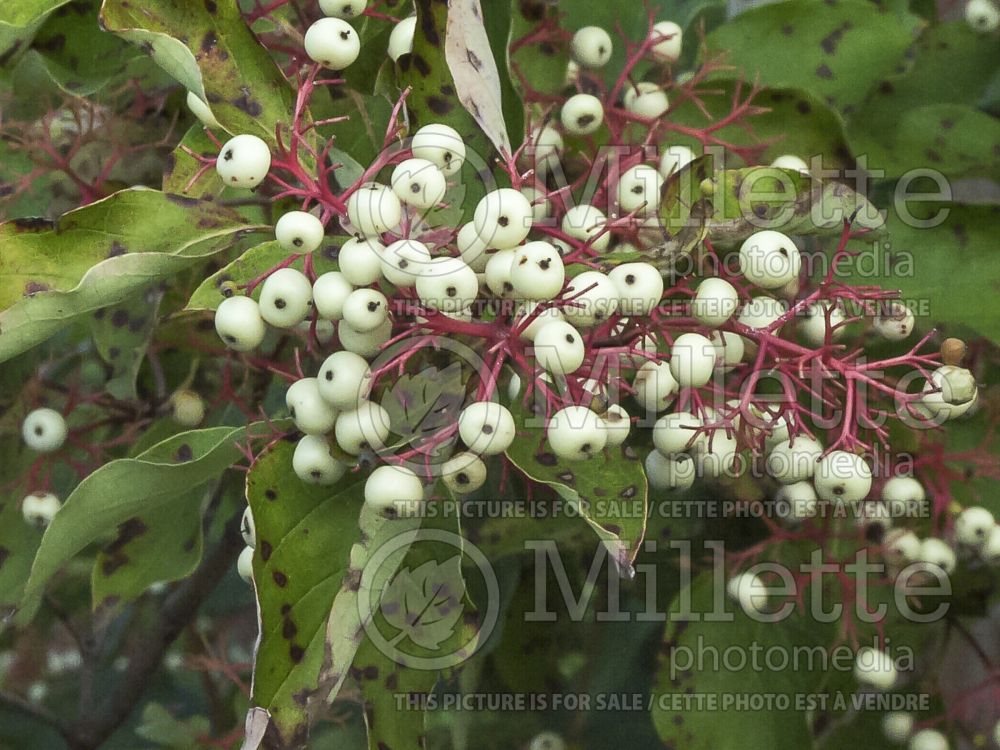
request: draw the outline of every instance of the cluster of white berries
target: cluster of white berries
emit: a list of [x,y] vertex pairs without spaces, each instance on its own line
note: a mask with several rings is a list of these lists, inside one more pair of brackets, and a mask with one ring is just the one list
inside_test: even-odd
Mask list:
[[[949,750],[950,744],[945,734],[938,730],[930,728],[916,729],[916,718],[913,714],[903,711],[886,712],[882,720],[882,731],[886,739],[895,744],[901,744],[906,743],[908,750]],[[994,730],[994,742],[1000,747],[1000,722]]]
[[[44,454],[50,454],[59,451],[65,443],[69,432],[65,419],[61,413],[51,408],[43,407],[31,411],[25,418],[22,424],[22,436],[25,444],[30,450]],[[44,528],[50,523],[61,506],[61,500],[55,493],[39,491],[28,494],[22,501],[21,508],[23,518],[28,524],[38,528]]]
[[257,543],[255,522],[251,508],[247,506],[241,519],[240,530],[245,546],[237,560],[237,572],[245,582],[252,583],[253,577],[252,560]]

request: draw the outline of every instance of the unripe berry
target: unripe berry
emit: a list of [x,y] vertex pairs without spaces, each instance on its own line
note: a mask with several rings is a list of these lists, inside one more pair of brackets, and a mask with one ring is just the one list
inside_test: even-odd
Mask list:
[[[557,250],[552,244],[542,241],[533,241],[515,249],[510,272],[510,280],[516,294],[520,297],[533,300],[549,300],[558,296],[563,286],[565,278],[564,264]],[[568,309],[564,311],[569,316]]]
[[700,418],[688,412],[675,412],[664,416],[658,419],[653,428],[652,434],[653,444],[659,452],[667,456],[687,452],[701,439],[699,431],[703,423]]
[[500,188],[485,195],[478,203],[475,210],[473,220],[476,231],[487,246],[505,249],[515,247],[526,238],[532,224],[532,208],[528,200],[520,191],[510,188]]
[[246,546],[252,548],[256,548],[256,537],[255,524],[251,508],[248,506],[245,510],[241,520],[240,531]]
[[560,120],[565,130],[574,135],[586,135],[596,132],[604,122],[604,110],[601,101],[593,95],[580,93],[572,96],[564,103],[560,113]]
[[458,173],[466,157],[466,147],[460,135],[455,129],[443,124],[432,123],[424,126],[417,130],[411,141],[411,150],[414,157],[425,159],[435,164],[446,175],[450,176]]
[[913,734],[908,743],[908,750],[949,750],[949,744],[946,736],[938,730],[930,729],[922,729]]
[[633,383],[636,400],[648,411],[658,412],[664,410],[674,401],[678,388],[678,384],[672,373],[668,362],[659,362],[650,360],[640,366],[636,373]]
[[470,452],[462,452],[455,455],[442,465],[441,474],[442,481],[451,492],[458,494],[467,494],[475,491],[484,485],[487,477],[487,467],[479,456]]
[[921,404],[932,417],[939,419],[952,419],[963,415],[977,402],[978,390],[974,377],[968,369],[949,365],[944,365],[933,371],[930,379],[925,385],[921,399]]
[[337,411],[320,395],[318,379],[314,378],[302,378],[289,386],[286,396],[286,405],[298,429],[307,434],[317,435],[327,433],[332,429],[337,418]]
[[972,506],[964,509],[956,518],[954,528],[955,540],[960,544],[972,547],[980,547],[987,541],[996,523],[994,516],[988,509],[978,506]]
[[664,62],[675,62],[679,59],[682,48],[683,32],[679,25],[671,21],[662,21],[655,24],[652,29],[652,37],[657,40],[650,49],[650,53],[654,58]]
[[943,364],[955,366],[960,365],[967,352],[967,347],[964,341],[960,339],[951,337],[944,340],[940,347],[940,352]]
[[216,169],[223,183],[232,187],[253,189],[258,186],[266,177],[271,165],[271,155],[268,145],[259,137],[249,134],[241,134],[232,138],[223,145],[216,163]]
[[252,564],[254,549],[250,547],[245,547],[241,552],[237,560],[237,571],[241,579],[246,583],[252,585],[253,583],[253,569]]
[[763,580],[756,575],[748,572],[743,572],[735,575],[727,583],[726,589],[729,597],[735,601],[744,613],[762,613],[767,604],[768,590]]
[[741,274],[751,283],[763,289],[778,289],[797,277],[801,266],[801,257],[799,251],[790,238],[779,232],[771,230],[764,230],[755,233],[746,239],[740,249],[739,261]]
[[354,63],[360,53],[360,39],[356,30],[342,18],[326,17],[316,21],[308,28],[304,37],[304,46],[306,53],[313,61],[333,70],[342,70]]
[[623,105],[626,110],[640,117],[648,119],[655,119],[664,115],[669,109],[669,102],[666,92],[657,84],[650,82],[638,82],[634,86],[630,85],[625,87],[623,98]]
[[192,91],[188,91],[186,101],[188,107],[194,115],[205,127],[212,128],[220,128],[221,126],[211,110],[210,106]]
[[61,414],[53,409],[43,407],[31,411],[26,417],[22,425],[22,436],[29,449],[42,453],[51,453],[59,450],[64,444],[68,434],[68,428],[64,418]]
[[696,158],[696,154],[688,146],[676,145],[664,149],[661,156],[658,169],[660,174],[665,180],[678,172],[689,164]]
[[[386,247],[374,239],[360,239],[352,237],[345,241],[338,252],[338,264],[340,272],[349,284],[356,286],[367,286],[378,281],[382,275],[382,266],[381,259],[385,252]],[[314,298],[316,293],[314,288]]]
[[610,36],[603,28],[596,26],[587,26],[578,30],[574,35],[571,42],[571,52],[574,60],[580,65],[587,68],[601,68],[610,60],[613,50],[613,44]]
[[533,345],[533,352],[538,365],[550,373],[558,375],[569,374],[576,371],[582,364],[586,353],[585,344],[581,335],[570,323],[560,320],[554,320],[546,323],[538,329],[534,336]]
[[914,328],[915,320],[913,312],[901,302],[897,301],[887,303],[886,309],[878,312],[873,322],[874,330],[884,338],[891,341],[899,341],[907,338]]
[[379,404],[369,401],[363,401],[353,410],[340,413],[336,420],[334,431],[335,438],[339,447],[348,454],[357,455],[366,450],[378,451],[383,448],[390,434],[390,417],[386,409]]
[[361,15],[367,6],[367,0],[319,0],[319,4],[322,11],[325,15],[344,19],[357,17]]
[[929,536],[921,542],[917,560],[940,569],[946,574],[952,573],[957,565],[957,557],[955,551],[943,540]]
[[352,291],[343,304],[343,322],[354,331],[365,333],[373,331],[381,327],[386,323],[389,312],[389,303],[385,295],[374,289],[365,288]]
[[562,231],[571,237],[586,242],[597,252],[604,252],[609,247],[611,238],[610,232],[604,231],[607,221],[606,216],[597,208],[589,204],[580,204],[569,209],[564,216],[561,225]]
[[351,225],[365,237],[376,238],[383,233],[397,227],[402,217],[402,209],[399,199],[389,187],[378,183],[368,183],[360,187],[347,198],[347,215]]
[[271,274],[264,282],[261,288],[259,303],[260,314],[264,321],[277,328],[291,328],[305,319],[309,312],[312,299],[312,284],[302,272],[292,268],[282,268]]
[[61,507],[61,502],[56,495],[46,492],[36,492],[26,496],[22,502],[21,510],[23,518],[28,524],[40,529],[47,527]]
[[838,450],[827,454],[816,464],[814,482],[817,493],[822,500],[827,501],[859,502],[867,496],[871,488],[872,480],[871,468],[863,457],[851,452]]
[[671,348],[670,357],[670,371],[681,387],[699,388],[705,385],[711,380],[716,364],[716,351],[711,341],[703,335],[695,333],[685,333],[678,336]]
[[601,324],[616,312],[619,300],[618,289],[608,276],[597,271],[585,271],[569,280],[563,299],[567,301],[562,310],[568,321],[579,327],[586,327]]
[[216,331],[227,347],[235,351],[242,352],[253,350],[261,344],[267,331],[257,302],[247,296],[233,296],[223,300],[216,311],[214,320]]
[[479,290],[479,283],[475,272],[461,258],[449,257],[440,257],[432,260],[415,280],[416,291],[423,305],[430,309],[440,310],[446,312],[458,312],[466,309],[476,300]]
[[618,265],[608,273],[608,277],[616,287],[619,297],[619,310],[623,315],[638,316],[649,315],[658,305],[662,297],[664,286],[662,276],[657,268],[648,263],[636,262]]
[[692,456],[684,453],[670,456],[665,456],[656,450],[652,450],[647,456],[644,463],[645,470],[650,486],[656,490],[681,491],[691,488],[696,478],[696,463]]
[[367,398],[371,390],[373,377],[369,365],[360,355],[347,351],[340,351],[332,354],[326,359],[321,367],[317,378],[320,395],[329,403],[337,409],[348,410],[356,409],[361,401]]
[[205,418],[205,403],[199,394],[191,390],[186,389],[177,391],[171,398],[172,414],[174,421],[183,426],[192,428],[198,426]]
[[383,465],[375,469],[366,481],[364,491],[365,503],[383,513],[388,512],[404,517],[416,515],[424,503],[424,487],[419,477],[412,471],[404,467],[392,465]]
[[558,458],[572,461],[590,458],[602,451],[607,442],[607,433],[602,427],[600,417],[587,407],[574,405],[563,408],[552,415],[546,429],[546,435],[550,446]]
[[417,20],[416,16],[409,16],[396,24],[390,34],[388,44],[387,53],[391,59],[395,62],[404,54],[410,54],[412,51]]
[[324,228],[322,222],[312,214],[302,211],[291,211],[281,216],[275,225],[275,236],[282,248],[290,252],[304,254],[311,253],[319,247],[324,238]]
[[649,165],[639,164],[627,170],[621,175],[617,188],[617,196],[620,208],[623,213],[629,213],[641,209],[646,213],[652,213],[659,210],[660,198],[660,193],[663,183],[663,179],[657,170]]
[[399,163],[392,172],[390,183],[393,190],[401,202],[422,209],[428,209],[437,205],[444,197],[447,187],[445,175],[437,165],[427,159],[412,158]]
[[292,464],[294,472],[299,479],[305,483],[315,485],[330,485],[336,483],[346,471],[347,467],[335,459],[331,454],[330,447],[325,437],[313,435],[306,435],[297,443],[293,456]]
[[898,680],[898,672],[895,662],[888,653],[871,647],[866,646],[858,650],[855,661],[854,670],[855,679],[860,683],[881,690],[890,690],[895,686]]
[[699,283],[695,296],[691,304],[692,315],[705,325],[716,327],[723,324],[735,313],[739,303],[738,292],[732,284],[721,278],[711,277],[705,279]]
[[767,471],[772,477],[785,484],[800,482],[812,478],[815,472],[816,466],[823,452],[823,446],[816,440],[805,435],[797,435],[787,442],[780,442],[772,448],[766,462]]
[[515,421],[509,410],[499,403],[490,401],[477,401],[464,408],[461,412],[458,420],[459,436],[470,452],[482,455],[494,455],[505,452],[516,437]]
[[332,321],[340,320],[343,316],[343,309],[347,299],[353,290],[351,284],[342,272],[330,271],[318,277],[312,288],[313,303],[320,318]]

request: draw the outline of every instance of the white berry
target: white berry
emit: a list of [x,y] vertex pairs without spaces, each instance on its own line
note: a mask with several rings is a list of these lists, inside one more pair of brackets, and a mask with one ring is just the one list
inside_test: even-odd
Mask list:
[[608,278],[614,283],[619,295],[619,309],[622,314],[633,316],[648,316],[657,306],[662,298],[664,286],[662,276],[656,267],[648,263],[636,262],[618,265],[608,273]]
[[376,237],[398,226],[402,216],[402,209],[399,199],[389,187],[378,183],[371,183],[361,186],[347,198],[347,214],[351,225],[365,237]]
[[710,338],[716,354],[716,366],[728,372],[741,362],[745,351],[745,346],[743,337],[733,333],[716,330],[712,332]]
[[214,320],[216,331],[228,348],[241,352],[253,350],[261,344],[267,331],[257,301],[245,296],[234,296],[223,300],[216,311]]
[[887,652],[867,646],[858,650],[855,661],[854,670],[855,679],[860,683],[882,690],[888,690],[895,686],[898,680],[898,672],[895,662]]
[[661,176],[665,179],[678,172],[696,159],[696,155],[689,147],[681,145],[674,145],[663,150],[658,167]]
[[732,577],[727,583],[726,589],[729,597],[735,601],[745,613],[759,613],[763,611],[767,603],[768,591],[764,581],[756,575],[748,572],[742,572]]
[[255,524],[251,508],[249,506],[245,509],[241,520],[240,529],[241,535],[247,547],[256,548],[256,535]]
[[718,478],[733,471],[738,452],[738,444],[735,434],[727,434],[726,430],[721,428],[707,431],[703,437],[694,444],[694,452],[699,475],[708,478]]
[[832,342],[840,340],[845,332],[843,324],[847,317],[843,307],[837,303],[822,302],[810,304],[806,309],[804,317],[800,318],[798,324],[798,331],[806,343],[814,347],[819,347],[825,344],[828,336]]
[[337,335],[341,345],[344,349],[364,357],[374,357],[379,353],[383,346],[392,336],[392,319],[387,319],[378,327],[370,331],[358,331],[352,328],[343,319],[337,323]]
[[445,175],[437,165],[427,159],[412,158],[399,163],[392,172],[390,183],[400,202],[422,209],[429,209],[438,204],[444,197],[447,187]]
[[783,517],[787,522],[798,523],[816,516],[818,508],[818,499],[813,484],[809,481],[801,481],[795,483],[782,485],[775,494],[775,500],[785,505],[781,508]]
[[199,394],[186,388],[174,393],[171,399],[172,414],[174,421],[183,426],[192,428],[198,426],[205,418],[205,402]]
[[771,297],[762,296],[753,298],[743,306],[736,322],[751,328],[762,329],[768,328],[787,312],[787,308],[784,302]]
[[516,255],[516,250],[500,250],[488,256],[488,260],[485,267],[485,284],[495,296],[508,298],[513,295],[514,289],[511,279],[513,261]]
[[390,434],[390,414],[379,404],[369,401],[362,401],[354,410],[342,412],[337,416],[334,432],[336,442],[341,449],[352,455],[358,455],[365,450],[381,450]]
[[915,478],[906,476],[897,476],[888,479],[883,488],[881,496],[882,500],[888,505],[893,516],[898,517],[909,515],[917,515],[921,513],[926,497],[926,493],[922,485]]
[[327,17],[316,21],[307,29],[304,39],[304,47],[307,54],[314,62],[335,70],[343,70],[352,64],[360,54],[360,37],[352,26],[341,18]]
[[649,50],[654,58],[667,62],[675,62],[679,59],[682,47],[683,33],[679,25],[671,21],[662,21],[655,24],[652,29],[652,37],[657,40]]
[[607,220],[605,214],[595,207],[589,204],[580,204],[569,209],[564,216],[561,225],[562,231],[571,237],[588,243],[596,252],[604,252],[610,246],[611,234],[605,231]]
[[449,126],[442,124],[429,124],[417,130],[411,141],[411,150],[414,157],[425,159],[437,165],[445,175],[454,175],[460,170],[466,156],[466,147],[463,140],[457,131]]
[[304,378],[297,381],[290,386],[286,394],[286,405],[299,430],[307,434],[319,435],[328,432],[332,429],[337,418],[337,411],[320,395],[318,378]]
[[473,220],[477,232],[487,246],[506,249],[515,247],[525,239],[531,227],[533,212],[530,202],[520,191],[510,188],[500,188],[489,193],[480,200],[475,209]]
[[958,543],[972,547],[980,547],[987,541],[996,523],[994,516],[988,509],[980,506],[970,506],[960,512],[955,521],[954,529],[955,539]]
[[354,18],[360,16],[367,6],[367,0],[319,0],[320,9],[325,15],[340,18]]
[[510,281],[515,292],[521,297],[533,300],[549,300],[555,298],[562,290],[565,278],[565,270],[563,261],[558,251],[552,244],[542,241],[533,241],[515,249],[510,270]]
[[633,383],[636,399],[647,411],[658,412],[667,408],[675,399],[678,388],[678,383],[672,374],[669,363],[650,360],[641,365],[636,373]]
[[767,471],[772,477],[785,484],[800,482],[812,478],[815,472],[817,464],[823,452],[823,446],[816,440],[805,435],[797,435],[787,442],[780,442],[771,449],[766,462]]
[[651,82],[640,82],[634,85],[626,86],[623,98],[623,103],[626,110],[642,118],[653,119],[660,117],[669,110],[669,102],[666,92],[656,84]]
[[705,385],[711,380],[716,364],[716,351],[711,341],[703,335],[695,333],[684,333],[677,338],[671,348],[670,359],[670,366],[671,372],[681,387],[697,388]]
[[410,516],[418,512],[424,501],[424,487],[419,477],[411,470],[404,467],[392,465],[383,465],[375,469],[366,481],[364,491],[365,503],[382,512],[391,511],[400,516]]
[[416,279],[416,291],[423,305],[429,308],[447,312],[458,312],[466,309],[476,300],[479,289],[479,282],[475,272],[461,258],[449,257],[434,258]]
[[356,331],[364,333],[373,331],[384,325],[388,317],[389,311],[389,302],[385,295],[374,289],[365,288],[352,291],[343,304],[343,320],[347,326]]
[[1000,11],[991,0],[969,0],[966,4],[964,14],[966,22],[974,30],[981,33],[989,33],[1000,27]]
[[481,238],[476,230],[474,222],[470,221],[462,225],[457,234],[455,242],[462,260],[477,273],[483,273],[491,256],[487,243]]
[[801,259],[799,251],[790,238],[782,233],[772,230],[764,230],[755,233],[746,239],[740,249],[739,262],[741,274],[751,283],[763,289],[777,289],[797,278],[801,265]]
[[959,417],[966,413],[976,403],[978,390],[974,377],[968,369],[950,365],[944,365],[933,371],[930,379],[925,385],[921,399],[921,404],[932,417],[945,420]]
[[546,435],[550,446],[557,457],[566,460],[583,460],[592,457],[603,450],[607,442],[607,433],[602,427],[600,417],[588,407],[574,405],[563,408],[552,415],[546,429]]
[[68,428],[64,418],[59,412],[53,409],[43,407],[31,411],[26,417],[22,425],[22,436],[26,445],[32,450],[42,453],[51,453],[60,449],[64,444],[68,434]]
[[600,424],[608,436],[606,442],[607,447],[613,447],[621,445],[627,438],[631,429],[631,420],[626,410],[620,406],[615,404],[608,407],[604,414],[600,415]]
[[652,434],[653,444],[660,453],[668,456],[688,451],[699,439],[700,435],[698,431],[702,424],[702,419],[688,412],[675,412],[664,416],[657,420],[653,428]]
[[358,286],[367,286],[376,282],[382,277],[382,266],[381,259],[385,252],[385,245],[373,239],[361,239],[352,237],[345,241],[339,250],[338,261],[340,272],[351,285]]
[[564,141],[558,130],[550,125],[545,125],[530,135],[528,141],[532,145],[528,150],[528,154],[533,157],[536,172],[545,173],[552,169],[558,163],[564,147]]
[[240,553],[237,560],[237,570],[238,574],[245,583],[253,585],[253,567],[252,565],[254,548],[247,546]]
[[872,470],[863,457],[847,451],[832,451],[817,462],[815,469],[814,483],[817,493],[822,500],[827,501],[859,502],[868,495],[872,482]]
[[675,491],[688,489],[692,486],[696,478],[696,465],[694,459],[689,455],[684,453],[670,456],[665,456],[656,450],[652,450],[647,456],[644,463],[644,467],[649,483],[654,489]]
[[471,404],[462,410],[458,418],[459,437],[471,452],[482,455],[494,455],[504,452],[514,440],[516,433],[515,423],[512,415],[508,409],[499,403],[490,401],[479,401]]
[[551,374],[565,375],[576,371],[582,364],[585,357],[585,346],[582,336],[570,323],[560,320],[546,322],[534,335],[533,348],[534,356],[539,366]]
[[571,50],[574,60],[580,65],[587,68],[601,68],[610,60],[613,50],[613,44],[610,36],[604,29],[597,26],[587,26],[578,30],[574,35],[571,42]]
[[705,279],[699,283],[695,296],[691,304],[692,315],[705,325],[716,327],[723,324],[735,313],[739,303],[738,292],[731,283],[723,279],[715,277]]
[[326,437],[314,435],[306,435],[297,443],[293,456],[292,464],[293,470],[298,478],[305,483],[316,485],[330,485],[336,483],[346,471],[347,467],[332,457]]
[[560,121],[567,132],[576,135],[587,135],[595,132],[603,125],[604,111],[601,101],[593,95],[580,93],[572,96],[563,104],[560,114]]
[[313,302],[317,312],[322,319],[336,321],[342,319],[344,305],[348,297],[353,292],[353,288],[343,272],[330,271],[318,277],[312,288]]
[[304,273],[292,268],[282,268],[271,274],[262,284],[259,302],[260,313],[265,322],[277,328],[292,328],[305,319],[309,312],[312,299],[312,285]]
[[[565,322],[565,318],[561,310],[556,307],[547,307],[537,312],[540,302],[530,301],[521,305],[516,312],[513,322],[514,327],[520,329],[519,334],[520,338],[527,341],[534,341],[538,333],[546,324],[556,321]],[[530,323],[524,324],[530,317]]]
[[886,556],[889,561],[896,564],[902,564],[912,562],[920,558],[921,543],[918,537],[913,532],[906,529],[895,529],[886,536],[885,543]]
[[617,188],[617,195],[620,208],[623,213],[629,213],[642,209],[648,212],[659,211],[660,193],[664,179],[655,168],[644,164],[639,164],[627,170],[621,175]]
[[585,271],[569,280],[563,298],[566,302],[562,309],[567,320],[577,326],[586,327],[596,325],[605,321],[616,312],[619,301],[619,295],[617,287],[608,276],[597,271]]
[[885,305],[884,309],[880,309],[874,318],[873,325],[874,330],[885,339],[891,341],[901,341],[909,336],[915,326],[915,317],[911,309],[900,301],[891,301]]
[[216,163],[216,169],[223,183],[231,187],[244,188],[256,188],[264,179],[271,167],[271,155],[268,145],[259,137],[249,134],[241,134],[232,138],[223,145]]
[[392,243],[386,248],[382,257],[382,273],[388,281],[398,287],[412,287],[416,284],[417,278],[431,265],[431,256],[428,248],[424,243],[410,239],[404,239]]
[[940,569],[946,574],[952,573],[957,565],[957,557],[955,551],[948,543],[941,539],[932,537],[922,540],[917,558],[921,562]]
[[357,354],[347,351],[332,353],[324,362],[317,377],[320,395],[329,403],[337,409],[354,410],[362,400],[367,398],[372,386],[372,372],[366,360]]
[[43,528],[49,525],[54,517],[61,507],[61,502],[57,496],[48,492],[36,492],[28,495],[23,499],[21,509],[23,518],[28,524],[38,528]]
[[997,565],[1000,561],[1000,525],[993,527],[986,541],[980,549],[979,554],[980,558],[985,562],[991,565]]
[[281,216],[275,226],[275,236],[282,248],[290,252],[302,254],[312,253],[320,246],[324,237],[324,228],[322,222],[312,214],[302,211],[291,211]]
[[449,490],[457,494],[464,494],[474,492],[484,485],[487,477],[487,467],[483,460],[476,454],[469,452],[462,452],[455,455],[442,465],[441,474],[442,481]]

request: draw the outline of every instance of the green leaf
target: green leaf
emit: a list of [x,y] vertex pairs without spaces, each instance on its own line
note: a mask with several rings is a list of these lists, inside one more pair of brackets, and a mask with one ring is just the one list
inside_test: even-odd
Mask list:
[[19,433],[0,435],[0,476],[5,478],[4,485],[0,491],[0,612],[14,606],[20,601],[24,585],[41,539],[41,532],[27,525],[23,519],[20,508],[22,498],[30,488],[25,486],[26,471],[34,456],[29,455]]
[[584,462],[560,462],[545,446],[540,420],[531,416],[525,408],[515,403],[510,406],[520,432],[506,453],[507,458],[529,479],[552,487],[590,526],[607,546],[610,555],[620,570],[627,573],[631,568],[644,536],[648,503],[648,486],[642,460],[628,447],[608,449]]
[[247,477],[247,497],[254,516],[257,538],[253,564],[262,633],[255,659],[253,703],[270,711],[272,723],[287,745],[303,742],[308,733],[309,704],[324,697],[317,695],[321,670],[326,652],[326,624],[332,604],[348,571],[353,543],[358,537],[358,517],[363,504],[363,475],[352,472],[331,488],[304,485],[292,471],[293,444],[281,441],[259,457]]
[[[805,711],[768,709],[740,711],[721,709],[722,700],[725,695],[752,695],[760,693],[787,697],[793,704],[796,693],[815,692],[824,674],[821,670],[791,669],[776,671],[750,668],[728,669],[721,657],[717,665],[710,655],[703,666],[685,666],[688,655],[735,652],[749,656],[751,649],[780,649],[825,647],[833,642],[833,628],[795,615],[780,623],[758,623],[746,616],[730,601],[725,601],[724,582],[715,582],[713,572],[709,571],[698,576],[682,595],[690,596],[688,608],[677,598],[670,606],[658,669],[651,698],[653,722],[664,744],[695,750],[762,750],[811,747],[812,740]],[[680,710],[686,692],[717,697],[720,708],[716,710],[705,709],[692,702]],[[705,619],[704,614],[719,611],[716,601],[720,596],[733,617],[732,621],[713,621]],[[697,621],[679,620],[676,615],[685,610],[696,615]],[[671,710],[676,699],[679,710]]]
[[210,735],[211,727],[209,720],[203,716],[194,716],[184,720],[178,719],[159,703],[149,703],[143,709],[141,723],[135,730],[135,734],[159,747],[172,748],[183,750],[197,746],[198,739]]
[[82,480],[69,496],[44,535],[28,579],[16,621],[24,625],[33,618],[41,601],[46,584],[66,562],[89,545],[107,538],[120,526],[151,511],[165,507],[176,508],[175,504],[182,501],[185,493],[217,477],[243,457],[236,443],[255,437],[270,435],[272,425],[280,429],[284,424],[254,423],[245,428],[221,427],[189,431],[167,439],[134,458],[120,459],[104,465]]
[[105,27],[150,53],[157,63],[186,88],[209,103],[218,120],[229,133],[252,133],[274,144],[276,124],[289,125],[293,100],[292,90],[270,55],[247,26],[236,2],[190,2],[186,0],[148,0],[140,4],[125,0],[105,0],[100,18]]
[[560,45],[519,42],[534,32],[543,22],[558,28],[559,11],[556,5],[539,0],[511,0],[511,19],[510,38],[513,49],[508,48],[508,66],[513,84],[523,96],[527,88],[539,93],[554,95],[560,93],[564,87],[569,56],[568,45]]
[[719,27],[707,36],[708,54],[722,54],[750,80],[758,78],[766,86],[800,88],[810,92],[842,112],[862,101],[875,84],[896,69],[913,40],[913,30],[923,23],[911,15],[902,21],[866,0],[840,0],[835,3],[817,3],[812,0],[788,0],[751,9]]
[[0,69],[14,62],[27,50],[32,39],[47,17],[52,11],[69,2],[69,0],[5,0],[0,7]]
[[114,539],[101,549],[96,558],[91,578],[93,608],[116,611],[125,604],[137,598],[155,583],[176,581],[187,576],[196,568],[201,559],[203,550],[202,509],[207,491],[204,486],[180,494],[169,503],[143,512],[119,524]]
[[0,265],[0,361],[6,360],[56,333],[77,316],[125,301],[138,290],[173,274],[214,253],[243,234],[258,229],[247,225],[236,213],[219,205],[143,189],[122,191],[103,200],[63,215],[56,224],[35,220],[16,220],[0,224],[0,242],[4,247]]
[[127,72],[129,64],[138,52],[113,35],[102,31],[98,23],[97,4],[76,2],[61,8],[53,14],[35,36],[33,47],[41,56],[46,69],[53,80],[63,91],[75,96],[90,96]]
[[[895,210],[889,212],[887,223],[888,235],[886,241],[854,244],[864,259],[850,264],[837,278],[844,283],[878,284],[885,288],[901,290],[903,299],[909,302],[917,317],[918,324],[928,328],[940,324],[964,326],[1000,343],[1000,312],[993,306],[983,304],[984,296],[997,293],[996,279],[1000,278],[1000,256],[996,251],[996,239],[1000,234],[1000,207],[950,204],[911,201],[903,204],[912,219],[905,219]],[[916,222],[930,222],[937,225],[921,227]]]
[[206,133],[202,125],[198,123],[189,128],[180,142],[167,159],[163,177],[163,188],[164,192],[186,195],[203,199],[219,196],[227,192],[235,193],[244,191],[225,185],[214,168],[202,171],[203,163],[192,157],[188,150],[207,158],[215,158],[219,149]]
[[100,356],[111,369],[111,374],[105,386],[109,394],[120,400],[127,400],[136,398],[136,379],[147,350],[157,319],[162,294],[153,289],[146,289],[133,296],[120,305],[96,311],[90,324],[96,350]]

